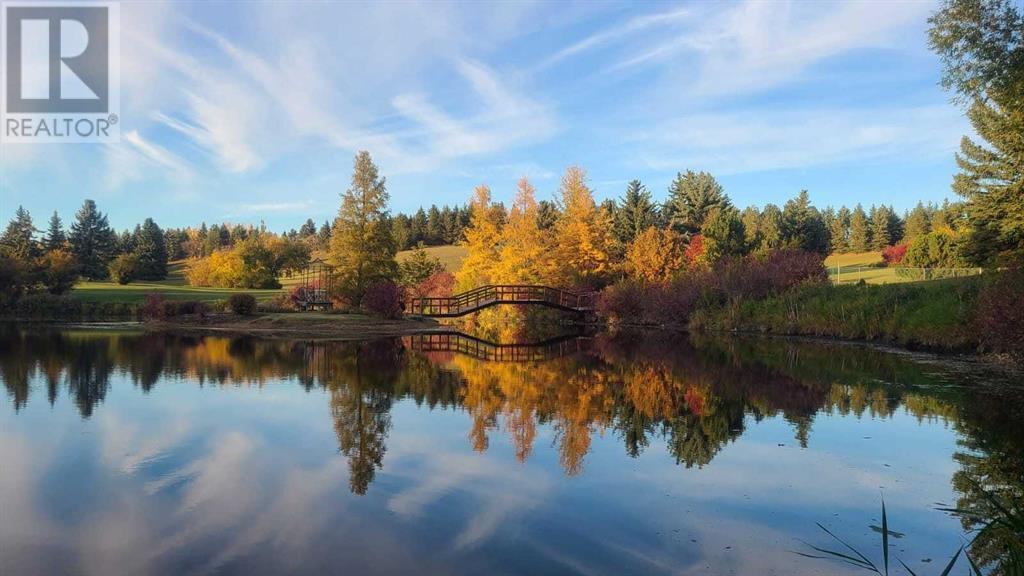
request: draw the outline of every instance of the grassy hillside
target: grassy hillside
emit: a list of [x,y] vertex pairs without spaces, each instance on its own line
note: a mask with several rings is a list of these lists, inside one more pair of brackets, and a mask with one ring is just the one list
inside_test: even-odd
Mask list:
[[[467,254],[466,248],[459,245],[446,245],[444,246],[436,246],[426,247],[425,249],[429,256],[439,259],[448,272],[454,273],[460,268]],[[399,263],[412,254],[412,250],[398,252],[397,258]]]
[[[281,291],[277,290],[248,290],[189,286],[184,276],[185,261],[176,261],[169,263],[167,279],[156,282],[134,282],[124,286],[113,282],[82,282],[76,285],[71,293],[72,297],[79,300],[93,302],[126,302],[135,303],[144,301],[147,295],[153,293],[159,294],[169,300],[188,300],[211,301],[223,300],[235,293],[249,293],[262,300],[270,299]],[[284,279],[281,284],[287,285],[298,280]]]

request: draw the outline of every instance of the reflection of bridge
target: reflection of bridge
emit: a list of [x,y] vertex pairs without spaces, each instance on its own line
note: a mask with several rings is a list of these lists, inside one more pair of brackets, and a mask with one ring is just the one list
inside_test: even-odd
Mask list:
[[525,304],[540,305],[572,312],[583,313],[592,311],[594,307],[594,293],[579,294],[552,287],[528,285],[488,285],[448,297],[412,298],[409,313],[430,317],[457,317],[500,304]]
[[523,344],[497,344],[462,333],[461,332],[427,332],[416,334],[403,338],[409,348],[418,352],[453,352],[463,354],[487,361],[500,362],[539,362],[577,354],[590,348],[591,339],[578,336],[565,336],[535,343]]

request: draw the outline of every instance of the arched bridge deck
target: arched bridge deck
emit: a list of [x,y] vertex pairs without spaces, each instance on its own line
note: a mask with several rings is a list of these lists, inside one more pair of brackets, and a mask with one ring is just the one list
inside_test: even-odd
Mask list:
[[411,349],[421,353],[438,352],[446,352],[457,353],[490,362],[514,363],[527,362],[541,362],[589,351],[592,339],[576,335],[560,337],[545,341],[525,344],[498,344],[455,331],[446,332],[425,332],[403,337],[405,344]]
[[527,285],[488,285],[448,297],[415,298],[411,300],[409,313],[429,317],[458,317],[500,304],[539,305],[571,312],[584,313],[594,311],[594,293],[585,293],[581,294],[547,286]]

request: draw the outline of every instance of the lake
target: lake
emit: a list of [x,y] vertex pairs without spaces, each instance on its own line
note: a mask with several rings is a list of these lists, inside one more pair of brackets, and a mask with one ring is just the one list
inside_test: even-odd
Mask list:
[[[985,505],[979,486],[1022,494],[1024,394],[1013,376],[969,362],[843,345],[752,338],[698,338],[662,332],[555,339],[529,346],[499,346],[455,334],[352,343],[157,334],[125,329],[27,329],[0,326],[0,377],[7,395],[0,406],[0,574],[628,574],[863,574],[855,567],[796,554],[838,545],[815,524],[823,525],[881,563],[881,502],[885,498],[892,554],[920,574],[937,574],[969,534],[970,523],[939,509]],[[998,537],[976,544],[978,562],[991,562],[1000,552]]]

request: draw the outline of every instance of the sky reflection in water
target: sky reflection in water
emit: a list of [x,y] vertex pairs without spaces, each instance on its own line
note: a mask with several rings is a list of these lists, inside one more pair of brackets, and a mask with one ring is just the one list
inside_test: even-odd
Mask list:
[[[983,383],[992,376],[852,347],[756,340],[689,340],[664,334],[592,338],[545,351],[536,362],[488,362],[460,352],[429,351],[416,339],[353,343],[187,337],[112,331],[6,331],[0,332],[0,375],[8,395],[0,411],[0,574],[363,573],[797,574],[844,573],[843,566],[797,557],[800,540],[823,543],[816,520],[874,551],[880,495],[886,499],[898,555],[912,567],[931,568],[961,545],[963,526],[935,508],[970,496],[953,489],[957,477],[1011,466],[1021,454],[1012,418],[1019,400]],[[976,399],[962,400],[968,375]]]

